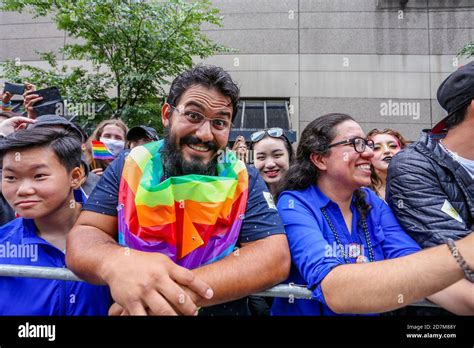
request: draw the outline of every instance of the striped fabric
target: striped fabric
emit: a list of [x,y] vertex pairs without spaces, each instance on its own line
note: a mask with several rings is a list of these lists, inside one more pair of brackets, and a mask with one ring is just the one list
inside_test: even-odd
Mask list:
[[94,141],[93,139],[92,144],[92,155],[94,159],[105,160],[112,160],[115,158],[108,150],[106,146],[103,142],[99,141]]
[[164,253],[181,266],[191,269],[216,261],[232,252],[236,244],[244,216],[248,195],[248,174],[244,163],[236,159],[233,152],[217,165],[218,176],[206,176],[193,174],[163,179],[164,174],[160,151],[165,141],[163,140],[134,148],[126,159],[120,184],[118,214],[120,243],[137,250]]

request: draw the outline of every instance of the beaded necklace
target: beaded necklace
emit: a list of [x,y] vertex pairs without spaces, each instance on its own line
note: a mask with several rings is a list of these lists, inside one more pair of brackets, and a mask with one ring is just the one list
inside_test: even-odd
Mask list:
[[[325,208],[321,208],[321,211],[327,222],[334,236],[342,254],[345,261],[345,263],[350,263],[346,254],[344,250],[344,247],[336,230],[332,222],[327,213]],[[369,262],[373,262],[375,261],[374,256],[371,239],[370,238],[368,227],[366,222],[366,218],[362,219],[362,225],[368,249],[369,257]]]

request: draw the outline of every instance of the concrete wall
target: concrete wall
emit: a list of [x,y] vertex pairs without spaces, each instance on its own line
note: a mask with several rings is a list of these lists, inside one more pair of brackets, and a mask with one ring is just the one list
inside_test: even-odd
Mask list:
[[[437,88],[443,78],[465,61],[456,60],[456,53],[467,43],[473,40],[474,0],[410,0],[403,13],[399,13],[399,0],[213,0],[223,16],[224,27],[203,26],[208,37],[239,51],[208,58],[206,62],[219,65],[229,70],[241,86],[243,97],[273,98],[289,98],[294,108],[292,119],[294,128],[300,131],[314,118],[327,112],[345,112],[351,114],[368,130],[374,127],[394,127],[411,139],[416,139],[421,129],[430,127],[444,115],[435,98]],[[4,34],[0,40],[0,60],[13,59],[31,63],[39,60],[35,50],[56,51],[70,39],[63,32],[56,30],[50,19],[33,19],[28,14],[0,13],[0,28]],[[395,107],[401,107],[405,112],[397,114]],[[58,53],[58,59],[64,58]]]

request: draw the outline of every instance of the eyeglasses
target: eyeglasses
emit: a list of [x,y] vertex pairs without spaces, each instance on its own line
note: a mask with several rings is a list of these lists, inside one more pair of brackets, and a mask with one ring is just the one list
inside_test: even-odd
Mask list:
[[223,131],[230,128],[231,124],[230,120],[219,118],[210,118],[196,111],[187,110],[183,110],[175,106],[170,105],[170,108],[175,110],[179,115],[184,116],[187,121],[192,124],[200,127],[204,122],[209,121],[213,129],[219,131]]
[[368,140],[361,137],[356,137],[349,139],[329,145],[328,148],[330,148],[339,145],[347,145],[351,144],[354,148],[355,151],[359,153],[363,153],[366,149],[367,146],[372,149],[374,149],[374,143],[372,140]]

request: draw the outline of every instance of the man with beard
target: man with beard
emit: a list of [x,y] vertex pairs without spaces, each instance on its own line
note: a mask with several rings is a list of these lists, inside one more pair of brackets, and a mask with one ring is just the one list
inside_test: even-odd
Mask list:
[[233,119],[237,112],[239,89],[223,69],[212,66],[199,66],[180,75],[172,83],[167,101],[162,108],[162,121],[166,131],[165,139],[134,148],[129,154],[124,153],[111,164],[91,195],[68,239],[67,265],[82,278],[92,283],[109,285],[116,304],[110,310],[111,314],[154,315],[197,314],[199,307],[204,307],[200,314],[244,315],[249,312],[243,297],[270,287],[286,279],[290,265],[290,256],[284,229],[270,194],[256,170],[237,160],[233,154],[222,156],[220,151],[226,147]]

